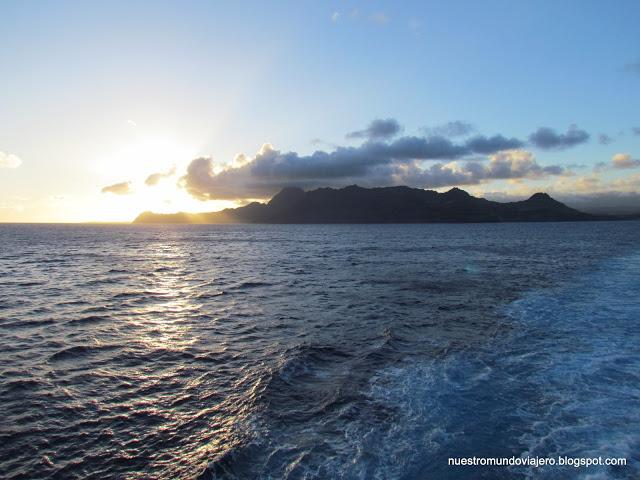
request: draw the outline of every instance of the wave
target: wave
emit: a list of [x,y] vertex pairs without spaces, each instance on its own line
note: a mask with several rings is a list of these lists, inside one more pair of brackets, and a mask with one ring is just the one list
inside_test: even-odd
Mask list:
[[631,479],[640,476],[637,463],[624,468],[603,466],[577,472],[574,467],[477,467],[472,470],[456,470],[447,464],[448,457],[558,457],[626,457],[630,463],[640,449],[640,366],[637,347],[640,342],[640,306],[633,299],[640,298],[640,255],[622,258],[602,265],[596,272],[577,278],[555,290],[533,292],[509,305],[503,312],[513,323],[504,335],[486,344],[452,350],[417,361],[402,361],[379,370],[364,383],[362,361],[376,366],[407,350],[409,340],[388,328],[377,346],[364,356],[329,345],[302,344],[285,351],[277,368],[273,370],[260,397],[262,424],[251,441],[212,461],[204,478],[336,478],[355,479],[378,478],[423,478],[456,479],[471,475],[477,479],[512,478],[553,479],[569,475],[573,478]]
[[240,290],[251,289],[255,288],[272,286],[274,284],[266,282],[255,281],[251,282],[243,282],[233,287],[235,289]]
[[205,300],[223,296],[228,294],[224,291],[215,291],[213,292],[205,292],[199,293],[194,295],[194,298],[196,298],[200,300]]
[[[21,252],[16,260],[1,260],[0,341],[2,373],[0,392],[7,434],[0,433],[0,459],[4,476],[38,478],[190,478],[210,462],[210,478],[417,479],[575,477],[588,472],[600,478],[638,478],[637,463],[623,470],[450,469],[448,455],[486,455],[608,452],[637,459],[638,348],[636,312],[638,276],[630,271],[634,258],[611,263],[560,288],[548,289],[601,259],[621,254],[637,242],[640,222],[591,225],[507,225],[435,226],[213,226],[153,227],[38,226],[15,239],[10,226],[0,231],[8,253]],[[44,286],[19,287],[8,282],[46,281]],[[87,280],[114,282],[87,286]]]
[[59,361],[70,360],[85,356],[118,349],[120,347],[109,345],[77,345],[60,350],[49,357],[49,360],[54,362]]
[[100,278],[95,278],[82,283],[82,286],[88,286],[86,287],[105,285],[116,285],[121,283],[126,278],[118,277],[98,277]]
[[[377,463],[387,476],[412,478],[422,471],[436,478],[459,478],[447,465],[448,457],[484,456],[489,457],[533,456],[542,457],[625,457],[630,463],[640,449],[640,362],[638,357],[640,305],[632,299],[640,298],[640,254],[607,262],[595,272],[581,277],[559,289],[532,293],[511,304],[505,311],[514,324],[509,336],[483,348],[457,352],[444,357],[399,368],[387,368],[371,380],[370,400],[394,413],[394,428],[376,432],[380,440],[375,457],[406,459],[406,464],[392,472],[382,459]],[[502,467],[474,469],[475,478],[555,478],[571,474],[571,478],[639,478],[640,469],[636,463],[626,467],[592,467],[587,471],[575,471],[574,467],[513,468],[507,471]],[[366,439],[370,434],[366,426],[359,426],[353,433],[355,443],[365,442],[360,448],[367,451]]]
[[27,328],[33,328],[55,324],[55,320],[48,318],[44,319],[34,319],[7,321],[5,323],[4,319],[0,319],[0,328],[20,328],[18,329]]
[[111,319],[111,317],[99,315],[90,315],[70,320],[66,323],[73,324],[92,324],[101,322],[106,321]]
[[16,379],[18,380],[7,381],[4,385],[5,393],[7,394],[26,391],[31,390],[36,390],[43,387],[44,383],[41,381],[32,379]]

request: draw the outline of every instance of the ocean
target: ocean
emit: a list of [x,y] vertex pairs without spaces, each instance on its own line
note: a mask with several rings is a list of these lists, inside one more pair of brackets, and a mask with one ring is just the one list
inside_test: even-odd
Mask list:
[[[212,479],[631,479],[640,477],[640,221],[617,222],[387,225],[0,225],[0,477],[10,479],[108,479],[187,478]],[[471,457],[625,457],[627,466],[450,466],[448,458]]]

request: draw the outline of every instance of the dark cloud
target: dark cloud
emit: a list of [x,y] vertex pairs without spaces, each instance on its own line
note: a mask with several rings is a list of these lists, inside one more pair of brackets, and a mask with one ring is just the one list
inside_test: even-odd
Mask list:
[[466,145],[456,145],[447,138],[434,136],[425,138],[424,137],[406,136],[398,139],[388,145],[383,145],[382,147],[387,157],[391,159],[402,160],[414,159],[427,160],[452,159],[456,159],[471,153]]
[[170,177],[174,175],[176,170],[175,166],[170,169],[170,170],[166,172],[162,172],[154,173],[150,175],[146,178],[145,183],[148,186],[154,186],[158,184],[162,180]]
[[[561,173],[561,169],[542,170],[534,163],[525,166],[521,161],[506,166],[499,156],[486,167],[481,168],[468,157],[475,155],[490,155],[509,150],[521,148],[525,143],[518,139],[496,135],[489,137],[478,135],[458,144],[443,136],[433,135],[428,137],[406,136],[390,141],[368,140],[358,147],[337,147],[330,152],[318,150],[309,155],[301,155],[295,152],[281,152],[266,144],[255,157],[239,166],[227,168],[218,174],[213,174],[213,162],[207,158],[196,159],[190,165],[186,176],[181,179],[181,183],[195,198],[262,198],[285,186],[311,187],[355,183],[365,185],[395,184],[409,181],[431,187],[454,184],[473,184],[490,178],[513,178],[538,174],[553,175]],[[401,129],[395,120],[374,120],[366,130],[356,133],[368,138],[394,135]],[[425,168],[420,164],[425,161],[465,160],[465,168],[453,168],[444,164]],[[412,172],[411,178],[405,176],[408,171]],[[516,167],[524,167],[521,172]]]
[[640,127],[632,127],[632,131],[634,135],[640,135]]
[[118,183],[103,187],[101,190],[102,193],[110,193],[118,195],[124,195],[132,193],[131,182],[127,181],[128,182],[124,182]]
[[[471,185],[495,179],[535,178],[566,173],[563,168],[555,165],[544,167],[537,164],[530,152],[520,150],[494,151],[487,162],[464,160],[470,154],[475,152],[471,146],[454,144],[447,139],[439,137],[422,138],[418,137],[403,137],[391,143],[367,142],[359,147],[341,147],[331,152],[317,151],[305,157],[293,152],[281,152],[266,144],[255,157],[240,167],[226,169],[219,173],[214,173],[212,159],[200,158],[192,161],[180,183],[194,197],[202,200],[219,199],[263,198],[272,195],[285,186],[296,186],[307,188],[326,186],[338,187],[356,183],[363,186],[406,185],[424,188],[431,188],[453,185]],[[482,138],[480,149],[486,150],[488,145],[499,147],[506,144],[512,145],[508,139]],[[427,161],[448,160],[427,166],[423,164]],[[462,158],[461,162],[449,161]]]
[[530,142],[537,147],[543,149],[553,149],[560,150],[572,147],[587,142],[591,136],[586,131],[579,129],[575,125],[571,125],[566,133],[559,133],[552,129],[547,127],[541,127],[529,137]]
[[376,119],[372,121],[366,129],[352,132],[347,134],[347,138],[363,138],[371,140],[384,140],[392,138],[401,132],[401,127],[397,120],[391,118],[386,119]]
[[609,145],[613,140],[609,135],[601,133],[598,137],[598,143],[602,145]]
[[402,137],[388,144],[365,143],[361,148],[367,150],[372,147],[379,153],[393,160],[408,160],[412,159],[425,160],[438,160],[445,159],[452,160],[473,154],[491,154],[503,150],[521,148],[525,143],[515,138],[506,138],[500,134],[491,137],[481,136],[476,136],[461,144],[453,143],[450,139],[440,136],[419,137],[413,136]]
[[428,127],[423,129],[426,135],[433,136],[442,136],[450,138],[469,135],[475,131],[475,127],[471,124],[463,121],[457,120],[433,127]]
[[[277,150],[267,143],[253,158],[245,158],[220,170],[210,158],[197,158],[190,163],[186,173],[178,183],[194,197],[202,200],[215,199],[237,199],[266,198],[284,187],[295,186],[309,189],[326,186],[337,187],[353,184],[364,186],[406,185],[427,188],[461,185],[472,185],[499,179],[530,179],[569,174],[564,168],[557,165],[543,166],[538,164],[531,153],[521,149],[526,145],[523,140],[502,135],[486,136],[478,135],[458,141],[441,134],[395,137],[401,129],[396,120],[374,120],[366,129],[349,135],[353,138],[364,138],[365,142],[358,146],[338,146],[330,150],[318,150],[308,155]],[[572,126],[566,134],[558,134],[549,129],[541,129],[532,136],[537,143],[549,148],[559,148],[581,142],[585,134]],[[468,124],[461,122],[451,122],[441,132],[460,134],[469,132]]]
[[506,138],[501,135],[497,135],[490,137],[480,136],[476,136],[468,140],[466,143],[467,148],[474,153],[483,154],[489,154],[503,150],[516,149],[524,146],[524,142],[514,138]]
[[501,136],[489,137],[477,137],[464,144],[456,144],[443,137],[427,137],[405,136],[390,142],[368,141],[357,147],[338,147],[331,152],[317,151],[307,156],[302,156],[294,152],[281,152],[268,147],[263,148],[248,166],[253,176],[260,178],[274,178],[290,180],[305,179],[327,179],[362,176],[367,174],[372,167],[413,160],[453,160],[475,153],[488,154],[523,144],[515,139],[506,139]]

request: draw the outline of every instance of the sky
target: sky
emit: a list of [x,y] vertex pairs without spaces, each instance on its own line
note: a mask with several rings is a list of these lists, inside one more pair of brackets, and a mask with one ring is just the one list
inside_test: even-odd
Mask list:
[[493,1],[352,2],[348,1],[234,2],[195,1],[31,2],[4,0],[0,5],[0,222],[130,221],[141,212],[212,211],[270,197],[284,186],[319,187],[407,185],[442,190],[457,186],[477,195],[500,200],[519,200],[541,190],[580,209],[640,212],[640,10],[637,0]]

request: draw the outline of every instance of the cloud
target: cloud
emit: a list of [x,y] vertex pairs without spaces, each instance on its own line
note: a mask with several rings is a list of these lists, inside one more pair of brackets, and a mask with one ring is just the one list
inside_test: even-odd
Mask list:
[[601,133],[598,137],[598,143],[602,145],[609,145],[613,140],[609,135]]
[[0,210],[12,210],[16,212],[20,212],[24,211],[24,207],[22,204],[11,202],[0,202]]
[[598,162],[594,165],[593,170],[595,172],[601,172],[606,170],[609,168],[609,164],[606,162],[601,161],[599,162]]
[[179,181],[179,185],[185,189],[190,195],[199,200],[229,199],[262,198],[278,189],[275,185],[269,186],[268,182],[252,180],[250,173],[246,168],[231,168],[215,174],[213,160],[207,157],[199,157],[190,162],[187,168],[187,173]]
[[554,182],[546,185],[528,185],[520,182],[514,189],[498,191],[487,191],[477,190],[473,193],[489,199],[500,201],[516,201],[525,199],[537,192],[544,191],[573,208],[583,211],[596,214],[640,214],[640,173],[624,178],[606,182],[596,175],[574,177],[560,176]]
[[385,12],[379,11],[375,11],[361,12],[359,9],[355,8],[347,12],[342,13],[336,10],[330,16],[331,23],[337,23],[343,21],[354,23],[359,22],[366,22],[377,26],[382,27],[390,23],[391,19]]
[[[398,185],[408,185],[426,188],[432,188],[449,185],[471,185],[494,179],[527,178],[539,178],[549,175],[561,175],[565,170],[558,166],[543,167],[536,163],[531,153],[519,150],[501,151],[512,145],[522,145],[521,141],[497,135],[493,137],[475,137],[464,144],[456,144],[443,137],[402,137],[390,143],[369,141],[358,147],[339,147],[330,152],[317,151],[310,155],[300,155],[295,152],[281,152],[268,144],[264,145],[254,158],[239,166],[230,166],[216,173],[212,159],[204,157],[193,160],[188,167],[187,174],[180,179],[180,184],[194,197],[201,200],[218,199],[264,198],[287,186],[298,186],[304,188],[313,188],[325,186],[341,186],[357,183],[363,186]],[[479,153],[491,154],[487,163],[469,159],[469,155]],[[427,167],[423,162],[447,160]]]
[[0,151],[0,168],[8,168],[13,169],[18,168],[22,164],[22,160],[17,156],[13,154],[3,153],[5,152]]
[[422,129],[428,135],[442,136],[450,138],[469,135],[475,131],[475,127],[471,124],[467,122],[458,120],[454,121],[451,121],[447,123],[433,127]]
[[369,16],[369,20],[373,23],[380,25],[385,25],[389,22],[389,18],[385,13],[381,12],[374,12]]
[[617,214],[619,215],[640,214],[640,193],[636,192],[611,190],[599,192],[576,194],[566,194],[559,197],[570,206],[579,210],[595,214]]
[[632,127],[632,131],[634,135],[640,135],[640,127]]
[[415,18],[410,18],[407,23],[407,26],[412,35],[417,38],[421,36],[422,33],[423,23],[419,20]]
[[[216,162],[206,156],[195,159],[188,166],[186,174],[180,178],[179,185],[195,198],[202,200],[239,200],[268,198],[284,187],[295,186],[307,189],[330,186],[335,187],[357,184],[366,187],[394,185],[407,185],[420,188],[478,185],[497,180],[518,181],[551,177],[567,178],[574,174],[564,166],[539,164],[531,152],[523,149],[526,144],[523,140],[498,134],[492,136],[476,135],[456,141],[451,136],[466,136],[473,128],[463,121],[456,121],[427,130],[428,136],[397,136],[402,128],[394,118],[373,120],[366,129],[350,133],[347,137],[364,139],[363,143],[357,146],[331,146],[328,150],[319,149],[310,154],[302,154],[292,151],[281,151],[266,143],[253,157],[238,156],[232,163]],[[573,126],[565,133],[559,134],[550,129],[541,128],[531,137],[545,148],[563,148],[583,141],[589,135]]]
[[629,73],[631,73],[640,74],[640,61],[636,62],[632,62],[625,65],[624,70]]
[[464,163],[456,162],[434,164],[428,168],[422,169],[415,164],[405,168],[403,174],[396,176],[397,183],[424,188],[434,188],[457,185],[474,185],[493,180],[518,179],[538,179],[553,175],[560,175],[565,173],[564,168],[556,165],[543,167],[536,162],[532,153],[524,150],[512,150],[499,152],[490,156],[488,164],[474,161]]
[[130,119],[128,119],[127,122],[128,126],[132,127],[130,128],[135,128],[137,127],[137,123],[134,121]]
[[579,129],[575,125],[571,125],[566,133],[558,133],[552,129],[547,127],[542,127],[530,135],[529,139],[532,144],[541,149],[549,149],[562,150],[587,142],[591,136],[586,131]]
[[443,137],[434,136],[425,138],[423,137],[408,136],[399,138],[390,144],[379,144],[380,148],[385,151],[383,155],[391,159],[404,160],[416,159],[423,160],[456,159],[472,153],[466,145],[458,145]]
[[148,186],[154,186],[158,184],[162,179],[168,178],[174,175],[176,170],[175,166],[170,169],[170,170],[166,172],[162,172],[154,173],[150,175],[146,178],[145,183]]
[[117,195],[124,195],[132,193],[131,184],[130,180],[125,182],[118,183],[103,187],[101,190],[102,193],[111,193]]
[[[566,204],[571,207],[584,212],[603,215],[627,215],[640,213],[640,193],[631,191],[608,190],[589,192],[578,191],[572,192],[557,190],[552,187],[534,187],[528,186],[526,189],[514,192],[503,191],[489,192],[474,192],[475,194],[495,201],[508,202],[523,200],[535,193],[542,190],[550,194],[554,198]],[[597,187],[598,182],[593,182],[591,187]],[[602,187],[608,188],[607,184]]]
[[612,167],[619,169],[626,169],[640,167],[640,159],[632,159],[630,153],[617,153],[612,158]]
[[489,166],[487,168],[488,177],[494,179],[533,178],[541,178],[550,175],[560,175],[566,172],[564,168],[556,165],[552,165],[544,167],[540,166],[536,161],[532,153],[525,150],[511,150],[498,152],[490,156]]
[[395,136],[401,131],[401,127],[397,121],[391,117],[387,119],[376,119],[372,121],[366,129],[352,132],[347,134],[347,138],[366,138],[372,140],[377,140],[393,138]]
[[501,135],[496,135],[491,137],[480,136],[476,136],[468,140],[466,143],[467,148],[474,153],[484,154],[488,154],[504,150],[517,149],[523,147],[525,143],[515,138],[506,138]]

